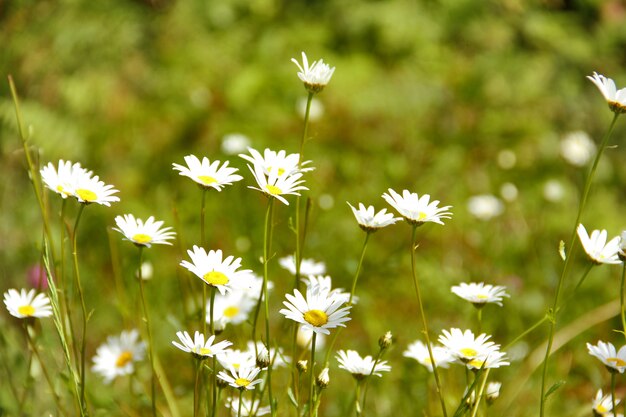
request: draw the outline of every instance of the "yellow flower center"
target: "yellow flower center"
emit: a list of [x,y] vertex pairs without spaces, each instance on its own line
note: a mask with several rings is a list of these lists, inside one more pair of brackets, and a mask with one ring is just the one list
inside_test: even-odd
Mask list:
[[423,221],[427,216],[428,215],[424,212],[422,211],[418,213],[418,217],[417,220],[419,221]]
[[268,185],[270,184],[266,185],[266,188],[269,193],[273,195],[280,195],[282,194],[282,190],[278,187],[273,185]]
[[118,357],[115,363],[116,367],[120,368],[123,367],[132,361],[133,357],[132,353],[128,351],[123,351]]
[[200,348],[199,350],[199,354],[202,355],[209,355],[213,352],[210,349],[206,348]]
[[[285,172],[285,169],[279,167],[277,170],[277,174],[278,176],[282,176]],[[273,167],[268,167],[268,172],[271,173],[273,169]]]
[[223,315],[228,318],[232,318],[236,316],[238,314],[239,310],[239,308],[235,306],[231,306],[224,309]]
[[609,411],[608,409],[601,404],[600,404],[596,407],[596,411],[600,414],[603,414]]
[[197,177],[203,184],[208,185],[209,185],[218,181],[214,178],[210,176],[201,175]]
[[477,359],[472,359],[468,364],[476,368],[481,368],[485,362]]
[[97,198],[97,194],[90,190],[84,189],[79,189],[75,191],[77,192],[76,193],[80,198],[80,199],[86,202],[91,202],[96,200]]
[[235,384],[241,387],[245,387],[250,384],[251,381],[245,378],[239,378],[235,379]]
[[233,363],[232,365],[235,370],[239,370],[240,366],[240,364],[238,363]]
[[613,357],[606,359],[607,363],[611,364],[612,362],[615,366],[620,367],[626,367],[626,361],[623,360],[619,358]]
[[324,311],[313,309],[315,310],[310,310],[303,314],[304,320],[310,324],[316,327],[320,327],[328,323],[328,316]]
[[474,357],[477,355],[477,351],[475,349],[471,348],[464,348],[460,349],[460,351],[461,354],[466,357]]
[[65,189],[62,185],[58,184],[56,188],[57,192],[64,195],[64,196],[68,196],[70,193],[67,191]]
[[478,294],[477,293],[476,298],[481,300],[485,300],[489,298],[488,295],[482,294]]
[[215,286],[222,285],[226,285],[229,281],[228,277],[224,274],[220,272],[216,271],[211,271],[204,275],[203,278],[208,284]]
[[152,241],[152,237],[148,235],[140,233],[137,233],[139,234],[135,234],[132,238],[132,241],[138,244],[144,245],[151,242]]
[[35,313],[35,308],[30,305],[24,305],[17,308],[18,313],[24,316],[30,317],[31,316]]

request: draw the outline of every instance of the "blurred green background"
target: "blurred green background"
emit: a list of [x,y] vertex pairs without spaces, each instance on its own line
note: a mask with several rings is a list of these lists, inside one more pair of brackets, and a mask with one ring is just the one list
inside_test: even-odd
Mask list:
[[[507,286],[511,297],[502,308],[488,306],[484,312],[484,330],[504,345],[543,315],[552,299],[561,264],[557,251],[559,240],[568,240],[586,168],[570,165],[561,155],[561,141],[568,133],[583,130],[598,144],[612,117],[599,91],[584,77],[596,71],[616,80],[618,86],[626,84],[626,2],[617,0],[278,1],[274,0],[168,1],[111,0],[106,2],[25,0],[0,2],[0,176],[0,290],[24,286],[27,269],[38,262],[41,246],[40,216],[28,178],[6,76],[12,74],[20,94],[24,121],[32,127],[30,144],[39,150],[41,163],[63,159],[80,162],[120,190],[121,202],[110,207],[88,207],[80,233],[81,269],[93,315],[89,351],[124,327],[114,297],[112,250],[119,258],[123,276],[131,277],[137,260],[134,247],[108,231],[116,214],[153,215],[176,228],[179,239],[176,246],[152,248],[146,255],[158,270],[149,288],[161,356],[187,364],[169,344],[181,324],[180,283],[189,277],[177,266],[187,249],[199,241],[200,192],[188,179],[178,176],[170,165],[189,154],[230,161],[246,179],[209,197],[209,247],[243,257],[244,266],[260,273],[265,199],[247,187],[253,180],[243,161],[222,148],[226,135],[237,133],[248,137],[252,147],[298,152],[303,121],[297,106],[307,95],[290,60],[305,51],[311,60],[322,58],[337,69],[328,87],[317,97],[320,113],[312,122],[304,155],[317,169],[306,177],[313,206],[304,256],[324,261],[336,285],[349,289],[363,238],[345,201],[385,207],[380,195],[389,188],[430,194],[452,208],[454,216],[445,226],[431,225],[421,228],[418,271],[423,283],[432,336],[449,327],[475,328],[473,309],[450,293],[450,285],[472,280]],[[370,243],[358,289],[361,300],[337,347],[374,354],[378,337],[390,329],[398,341],[388,356],[394,371],[372,383],[370,416],[420,415],[428,396],[423,384],[427,372],[401,355],[407,344],[419,337],[420,328],[409,270],[409,226],[399,224],[375,234]],[[552,363],[550,383],[565,378],[568,383],[549,399],[551,415],[588,415],[596,388],[608,389],[608,374],[586,353],[585,342],[610,341],[621,346],[618,319],[588,329],[583,325]],[[626,130],[620,119],[599,171],[583,221],[588,229],[606,229],[617,236],[624,225],[626,167],[621,146]],[[524,357],[491,374],[503,383],[503,398],[492,415],[536,416],[539,374],[535,372],[515,397],[530,367]],[[560,317],[560,327],[618,297],[620,268],[596,267],[575,300]],[[333,364],[323,415],[342,415],[351,378]],[[294,204],[277,209],[275,246],[277,257],[293,252],[294,238],[288,227]],[[485,221],[468,212],[468,198],[487,193],[500,197],[503,213]],[[277,287],[272,300],[276,315],[291,278],[275,264],[270,268]],[[450,405],[459,400],[461,368],[445,371]],[[519,356],[538,347],[548,334],[545,326],[516,347]],[[187,388],[192,367],[169,378]],[[21,350],[9,343],[5,351],[12,363],[20,361]],[[0,406],[10,409],[10,395],[0,387]],[[53,217],[61,208],[56,196],[49,196]],[[56,342],[51,323],[45,324],[51,345]],[[576,271],[566,282],[566,292],[578,279]],[[585,260],[578,250],[577,271],[583,270]],[[3,326],[15,324],[5,313],[0,319]],[[94,401],[104,409],[111,405],[102,398]],[[104,393],[124,391],[115,385]]]

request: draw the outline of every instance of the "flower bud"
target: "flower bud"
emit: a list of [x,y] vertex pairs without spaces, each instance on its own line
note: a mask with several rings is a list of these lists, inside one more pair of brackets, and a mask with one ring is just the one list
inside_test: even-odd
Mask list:
[[329,368],[324,368],[319,374],[316,379],[316,383],[319,388],[321,389],[325,389],[329,384]]
[[268,351],[264,346],[258,353],[257,357],[256,358],[256,363],[257,367],[263,369],[267,368],[270,364],[270,355]]
[[387,348],[391,346],[392,342],[392,335],[390,331],[388,331],[379,339],[378,343],[381,350],[387,349]]
[[299,360],[296,365],[299,372],[302,373],[306,373],[308,369],[308,361],[306,360]]

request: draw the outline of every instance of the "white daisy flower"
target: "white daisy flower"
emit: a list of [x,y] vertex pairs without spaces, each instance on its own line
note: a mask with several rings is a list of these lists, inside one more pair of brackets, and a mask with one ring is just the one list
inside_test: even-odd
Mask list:
[[194,155],[189,155],[184,157],[187,167],[173,162],[173,169],[179,171],[179,175],[186,176],[193,180],[205,189],[214,189],[220,192],[223,187],[232,183],[243,179],[243,177],[234,173],[239,170],[236,168],[228,167],[229,161],[224,162],[220,167],[221,161],[214,160],[212,164],[207,157],[203,157],[202,162]]
[[217,356],[218,361],[222,367],[228,369],[232,368],[236,370],[240,368],[252,368],[256,366],[256,358],[253,350],[242,351],[237,349],[228,349],[219,353]]
[[[302,282],[308,287],[318,287],[320,291],[325,291],[332,295],[340,298],[344,298],[346,304],[350,299],[350,293],[346,292],[343,288],[332,288],[332,278],[326,274],[326,276],[322,275],[314,276],[316,275],[310,275],[302,279]],[[353,303],[356,303],[355,298],[357,297],[353,297]]]
[[294,58],[290,59],[299,68],[298,76],[303,83],[308,91],[312,93],[317,93],[323,90],[324,88],[329,82],[334,72],[335,67],[332,68],[321,59],[318,61],[313,61],[310,66],[306,55],[303,51],[302,54],[302,65]]
[[145,344],[139,341],[139,334],[137,330],[124,331],[118,336],[109,336],[106,342],[98,347],[96,355],[93,359],[94,363],[92,370],[100,374],[104,378],[105,383],[109,383],[118,376],[128,375],[134,373],[134,366],[135,362],[142,360],[145,354]]
[[461,283],[460,285],[451,287],[451,292],[464,299],[470,302],[475,306],[480,308],[481,307],[488,303],[493,303],[502,306],[502,301],[503,297],[510,297],[506,292],[506,288],[503,286],[486,285],[482,283]]
[[562,138],[560,144],[560,153],[567,162],[575,166],[580,167],[585,166],[590,159],[595,155],[596,150],[596,146],[587,133],[583,131],[570,132]]
[[303,161],[300,165],[300,155],[296,153],[291,154],[287,154],[285,150],[281,150],[277,152],[266,148],[263,154],[252,148],[247,148],[250,155],[244,154],[238,155],[255,166],[261,167],[263,173],[267,176],[273,173],[279,177],[292,175],[298,173],[302,173],[314,170],[314,167],[304,167],[312,162],[310,161]]
[[[599,389],[593,401],[592,407],[594,415],[601,416],[605,416],[613,410],[613,399],[611,394],[603,395],[602,389]],[[615,405],[617,406],[622,400],[615,399]]]
[[393,190],[389,189],[389,194],[385,193],[382,197],[392,206],[396,209],[401,216],[408,222],[413,225],[419,226],[427,222],[432,222],[444,225],[442,219],[447,219],[451,218],[451,213],[447,211],[451,206],[438,207],[439,200],[430,201],[430,195],[425,194],[420,197],[416,193],[412,193],[404,189],[402,196],[397,193]]
[[112,195],[119,192],[113,185],[108,185],[101,181],[98,176],[91,176],[91,172],[84,171],[80,173],[76,172],[76,181],[73,195],[80,203],[87,204],[96,203],[101,205],[110,206],[111,203],[120,201],[119,197]]
[[194,334],[193,340],[187,331],[180,331],[176,333],[181,343],[175,341],[171,342],[174,346],[181,350],[192,354],[197,357],[201,358],[212,357],[225,351],[232,343],[226,340],[213,344],[216,335],[212,335],[205,340],[205,335],[197,331]]
[[59,194],[63,199],[74,195],[77,178],[82,175],[87,175],[91,177],[92,173],[81,167],[81,163],[73,163],[69,161],[60,160],[58,164],[58,169],[51,163],[49,163],[40,170],[40,172],[44,185],[51,190]]
[[207,253],[205,249],[194,245],[192,250],[188,250],[187,252],[193,262],[183,261],[179,264],[184,267],[204,281],[205,283],[218,289],[221,294],[231,290],[233,286],[237,286],[241,276],[249,273],[249,270],[238,270],[241,265],[241,258],[234,258],[232,255],[222,259],[223,255],[221,250],[211,250]]
[[[254,401],[246,399],[242,397],[241,400],[241,416],[261,416],[269,414],[271,410],[270,406],[260,407],[260,400],[256,400]],[[238,417],[239,403],[240,399],[236,397],[232,397],[226,400],[226,407],[230,409],[233,416]]]
[[587,76],[587,78],[593,82],[602,93],[611,110],[616,113],[622,113],[626,112],[626,88],[618,90],[613,80],[595,72],[594,71],[593,76]]
[[240,390],[250,390],[254,389],[254,386],[262,382],[262,379],[255,379],[261,370],[259,367],[242,367],[240,366],[238,370],[230,366],[229,370],[230,374],[224,371],[218,372],[218,377],[229,384],[231,386]]
[[622,346],[617,352],[613,344],[600,341],[599,340],[596,346],[586,343],[589,354],[600,360],[607,368],[611,372],[616,372],[623,373],[626,369],[626,346]]
[[348,202],[347,204],[349,205],[361,229],[367,232],[374,232],[381,228],[394,224],[403,219],[400,217],[394,217],[392,213],[386,213],[386,209],[382,209],[377,214],[373,206],[366,207],[360,202],[358,210]]
[[[227,324],[237,325],[247,320],[250,313],[256,304],[256,300],[251,297],[248,292],[242,289],[237,289],[224,294],[216,294],[214,301],[213,314],[214,321],[222,320]],[[207,303],[206,316],[207,323],[210,323],[210,304]],[[255,295],[258,297],[258,293]]]
[[585,228],[582,224],[579,224],[577,230],[578,236],[585,251],[593,263],[598,264],[618,264],[622,262],[619,258],[620,244],[620,237],[616,237],[607,242],[607,230],[593,230],[589,237]]
[[169,227],[161,228],[163,221],[155,221],[154,217],[150,216],[145,222],[142,219],[136,218],[131,214],[115,217],[116,226],[112,229],[121,233],[125,236],[123,240],[128,240],[139,246],[151,247],[152,244],[161,244],[172,245],[168,240],[173,239],[176,233],[169,231],[173,228]]
[[52,315],[52,309],[50,305],[50,299],[43,293],[36,294],[35,289],[32,289],[27,292],[24,288],[19,292],[15,289],[10,289],[4,293],[4,303],[9,313],[13,316],[19,318],[26,318],[33,317],[37,318],[48,317]]
[[467,369],[479,369],[483,368],[485,369],[498,368],[502,366],[507,366],[511,364],[506,360],[506,353],[498,350],[493,350],[488,353],[484,354],[478,356],[466,363]]
[[351,306],[342,307],[346,299],[323,290],[319,287],[308,287],[306,291],[306,298],[297,290],[294,291],[294,295],[286,294],[287,301],[282,302],[288,308],[279,310],[287,318],[300,323],[311,330],[316,333],[330,334],[330,329],[340,326],[345,327],[344,323],[350,320],[348,316]]
[[363,358],[354,350],[339,350],[336,357],[339,363],[339,368],[346,370],[352,374],[355,379],[359,380],[363,379],[371,374],[377,376],[382,377],[381,372],[389,372],[391,368],[386,361],[379,361],[377,362],[369,355]]
[[302,175],[301,173],[297,173],[289,175],[278,175],[277,173],[273,172],[266,176],[263,171],[263,169],[260,165],[248,166],[257,183],[258,187],[248,186],[248,188],[254,189],[260,191],[269,197],[273,197],[279,200],[285,205],[289,205],[288,201],[282,196],[289,195],[300,195],[299,191],[308,189],[307,187],[303,186],[304,180],[301,179]]
[[497,345],[493,342],[487,340],[492,337],[483,333],[476,338],[471,330],[465,330],[464,332],[457,328],[453,328],[449,331],[443,330],[443,335],[440,335],[438,340],[448,351],[454,358],[463,363],[466,364],[475,359],[482,358],[499,349],[499,345]]
[[[413,358],[430,371],[433,372],[433,368],[431,359],[426,345],[418,340],[409,345],[403,353],[403,357]],[[435,363],[438,368],[449,368],[449,364],[455,359],[448,353],[446,349],[440,346],[436,346],[430,345]]]
[[[300,276],[318,275],[322,275],[326,273],[326,266],[324,262],[318,262],[312,259],[302,259],[300,266]],[[295,259],[293,255],[289,255],[279,259],[279,265],[288,271],[293,275],[297,274],[296,273],[296,268]]]
[[[310,351],[312,346],[312,336],[314,332],[308,327],[298,326],[297,335],[296,339],[298,346],[302,349]],[[326,343],[326,335],[319,333],[316,337],[315,350],[319,351],[325,347]]]

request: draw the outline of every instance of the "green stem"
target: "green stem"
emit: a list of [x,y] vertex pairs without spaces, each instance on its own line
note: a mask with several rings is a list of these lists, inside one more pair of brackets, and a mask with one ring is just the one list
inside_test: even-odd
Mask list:
[[238,408],[237,417],[241,417],[242,401],[242,397],[243,391],[241,388],[239,391],[239,395]]
[[361,416],[360,400],[360,396],[362,381],[357,379],[356,383],[355,396],[355,404],[354,402],[356,416],[359,417]]
[[[202,188],[200,220],[201,246],[206,249],[206,234],[205,229],[206,193],[207,193],[205,188]],[[207,294],[206,285],[202,285],[202,312],[201,321],[203,332],[206,336],[207,329],[206,322],[206,314]],[[210,332],[213,333],[213,331]]]
[[138,276],[142,306],[148,339],[150,364],[151,368],[151,408],[153,417],[156,417],[156,379],[154,361],[154,350],[150,322],[148,307],[146,301],[142,272],[141,268],[143,253],[143,247],[139,246],[139,265]]
[[313,417],[314,403],[314,389],[315,359],[315,355],[316,339],[317,333],[313,331],[311,342],[311,351],[309,371],[309,417]]
[[200,403],[200,384],[203,367],[203,359],[196,359],[197,363],[195,375],[194,394],[194,417],[197,417]]
[[612,411],[616,416],[617,414],[615,398],[615,373],[616,372],[612,371],[610,372],[611,376],[611,389]]
[[478,308],[477,309],[477,332],[479,335],[482,331],[482,306]]
[[217,390],[217,359],[216,355],[213,355],[212,360],[212,405],[211,416],[214,417],[216,416],[217,405],[218,401]]
[[[268,265],[271,247],[271,239],[273,224],[273,214],[274,198],[269,198],[265,221],[263,266],[264,264],[263,289],[263,295],[265,310],[265,344],[269,354],[270,351],[270,327],[268,282]],[[272,417],[274,417],[276,412],[274,405],[274,401],[272,391],[272,367],[270,363],[267,369],[267,374],[268,394],[271,412]],[[256,347],[256,339],[254,342]],[[254,353],[258,355],[258,351]]]
[[626,311],[624,301],[625,288],[626,276],[626,261],[623,261],[622,264],[621,285],[620,286],[620,309],[621,313],[622,331],[624,336],[626,337]]
[[362,409],[365,410],[366,408],[366,401],[370,379],[374,373],[376,367],[382,357],[384,350],[385,349],[381,348],[378,353],[373,365],[368,376],[364,381],[363,384],[364,386],[363,390]]
[[472,412],[471,417],[476,417],[476,416],[479,406],[480,401],[483,396],[490,369],[487,369],[486,371],[479,390],[475,395],[475,403],[474,403]]

